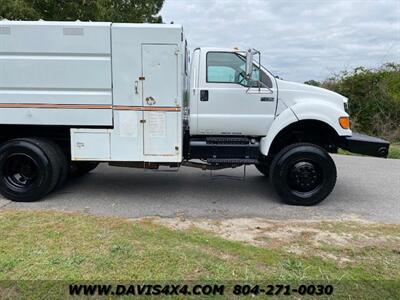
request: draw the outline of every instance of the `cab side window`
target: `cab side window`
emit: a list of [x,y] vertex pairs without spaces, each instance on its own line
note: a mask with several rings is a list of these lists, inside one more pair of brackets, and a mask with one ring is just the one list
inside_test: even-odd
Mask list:
[[242,71],[242,67],[244,67],[244,62],[237,56],[233,53],[213,52],[209,52],[207,55],[207,82],[214,83],[240,83],[240,72]]
[[252,77],[255,82],[253,82],[253,87],[260,87],[257,85],[261,85],[255,80],[257,80],[263,83],[262,84],[261,87],[265,87],[271,88],[273,87],[272,82],[270,78],[266,73],[261,70],[255,65],[253,67],[253,73]]
[[[244,58],[240,55],[235,53],[223,52],[208,52],[207,55],[207,75],[206,81],[210,83],[228,83],[239,84],[248,87],[250,83],[248,81],[245,77],[245,66],[246,62]],[[252,80],[259,80],[268,87],[272,88],[272,84],[271,80],[268,75],[267,75],[256,66],[254,64]],[[257,82],[253,82],[253,87],[257,86]]]

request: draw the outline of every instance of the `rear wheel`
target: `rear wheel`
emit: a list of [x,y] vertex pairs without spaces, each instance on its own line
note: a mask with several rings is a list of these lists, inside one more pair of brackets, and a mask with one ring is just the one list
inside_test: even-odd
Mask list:
[[61,168],[59,161],[57,157],[57,153],[51,145],[44,140],[27,138],[25,139],[17,139],[6,142],[0,148],[0,191],[3,196],[13,201],[27,202],[39,200],[45,196],[54,189],[60,178]]
[[271,165],[270,171],[271,177],[271,182],[277,193],[285,203],[293,205],[303,205],[307,206],[317,204],[324,200],[332,191],[335,185],[337,173],[334,162],[328,153],[323,149],[316,145],[305,143],[301,143],[288,146],[281,150],[275,157]]
[[68,178],[69,172],[69,162],[65,153],[64,152],[57,143],[51,140],[47,139],[39,139],[45,142],[51,146],[56,155],[57,160],[60,167],[60,175],[55,187],[54,186],[54,190],[56,190],[62,187],[66,182]]
[[75,162],[71,162],[70,169],[70,174],[75,177],[83,176],[84,175],[94,170],[100,164],[97,162],[79,162],[73,161]]

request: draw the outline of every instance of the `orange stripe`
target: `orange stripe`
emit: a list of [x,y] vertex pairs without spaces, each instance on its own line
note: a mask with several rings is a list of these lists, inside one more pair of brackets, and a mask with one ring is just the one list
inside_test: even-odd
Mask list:
[[136,106],[114,106],[113,108],[116,110],[125,110],[138,111],[142,110],[142,107]]
[[0,104],[0,108],[31,108],[54,109],[112,109],[119,110],[142,111],[173,111],[177,112],[181,111],[181,107],[170,107],[148,106],[147,107],[141,106],[122,106],[116,105],[118,106],[104,105],[90,105],[68,104],[28,104],[10,103],[8,104]]
[[174,111],[178,112],[182,110],[181,109],[180,107],[168,107],[150,106],[146,107],[140,106],[114,106],[114,109],[117,110],[121,110],[140,111]]
[[0,104],[0,108],[35,108],[54,109],[112,109],[112,105],[88,105],[68,104],[20,104],[14,103],[16,104]]

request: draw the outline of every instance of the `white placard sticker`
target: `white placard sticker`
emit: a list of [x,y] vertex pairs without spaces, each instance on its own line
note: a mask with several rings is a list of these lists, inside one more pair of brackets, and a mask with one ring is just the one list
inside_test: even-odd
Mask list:
[[164,112],[150,112],[149,115],[149,125],[150,137],[157,138],[165,138],[166,136],[166,113]]
[[120,111],[119,114],[119,131],[120,137],[129,137],[134,138],[138,136],[138,125],[137,114],[136,112],[124,111]]

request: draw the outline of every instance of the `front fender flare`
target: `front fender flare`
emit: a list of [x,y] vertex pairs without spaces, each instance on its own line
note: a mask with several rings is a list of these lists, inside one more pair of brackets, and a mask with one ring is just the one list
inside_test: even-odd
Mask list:
[[260,144],[260,151],[264,156],[268,155],[271,146],[274,140],[279,133],[288,126],[298,121],[307,120],[314,120],[323,122],[333,128],[339,136],[351,136],[352,134],[351,129],[344,129],[339,125],[338,120],[341,117],[349,115],[342,110],[341,110],[336,106],[331,104],[322,102],[317,104],[316,101],[306,101],[294,105],[291,107],[283,111],[274,121],[268,131],[267,136],[261,139]]
[[265,156],[267,156],[269,152],[270,147],[274,139],[282,129],[286,128],[289,125],[298,121],[298,119],[294,113],[290,108],[286,108],[280,115],[276,117],[268,131],[267,136],[262,138],[260,141],[260,152]]
[[296,115],[300,121],[303,120],[316,120],[321,121],[327,124],[336,131],[339,136],[347,136],[352,134],[351,129],[344,129],[340,126],[339,121],[339,117],[350,117],[345,111],[334,104],[326,101],[309,101],[303,101],[291,107],[293,111]]

